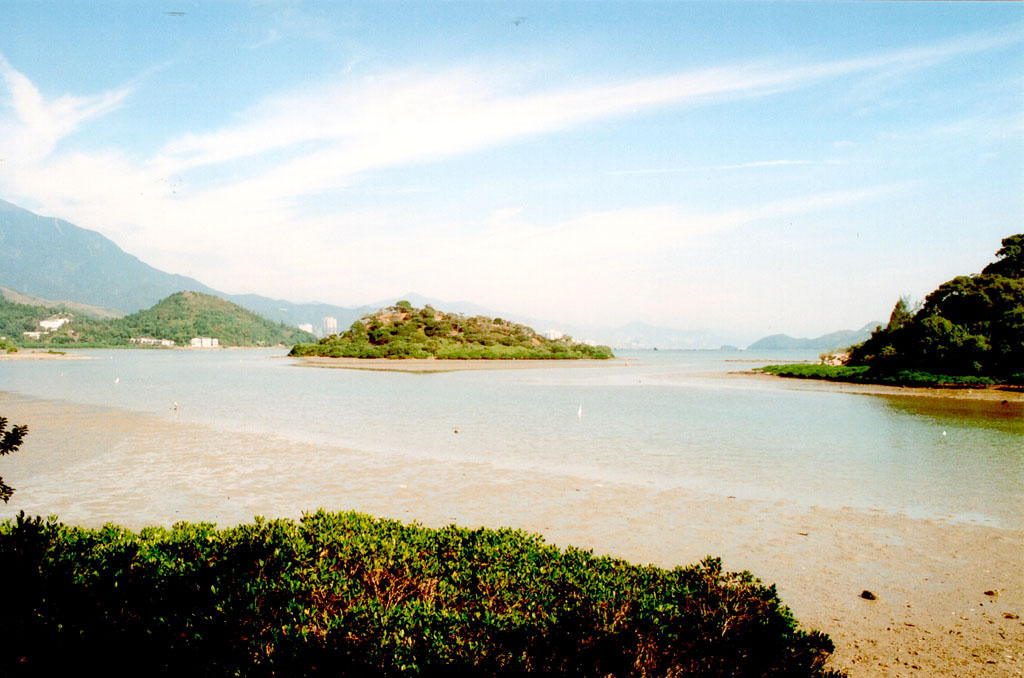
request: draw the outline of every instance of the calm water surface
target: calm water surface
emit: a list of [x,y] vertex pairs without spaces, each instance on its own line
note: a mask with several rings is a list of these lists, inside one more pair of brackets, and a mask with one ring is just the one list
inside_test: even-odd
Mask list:
[[478,462],[508,469],[566,473],[593,479],[644,484],[659,488],[684,487],[718,494],[811,506],[870,508],[916,516],[1024,528],[1024,409],[1021,404],[790,390],[782,382],[724,377],[728,371],[747,370],[759,363],[814,357],[801,355],[673,351],[620,353],[626,361],[613,366],[416,374],[305,368],[278,352],[259,350],[181,351],[81,351],[94,360],[0,362],[0,392],[62,402],[150,414],[188,424],[202,424],[220,430],[286,438],[307,443],[314,466],[318,448],[339,446],[382,455],[401,453],[433,459]]

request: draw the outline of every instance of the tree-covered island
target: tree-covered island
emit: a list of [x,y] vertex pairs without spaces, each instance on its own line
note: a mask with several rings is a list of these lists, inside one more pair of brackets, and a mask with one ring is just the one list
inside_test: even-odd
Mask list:
[[905,297],[898,300],[886,326],[877,328],[868,340],[849,349],[844,365],[769,365],[761,370],[781,376],[906,386],[927,386],[968,387],[998,385],[1024,386],[1024,234],[1016,234],[1003,239],[995,261],[984,268],[980,274],[957,277],[938,286],[916,310]]
[[503,359],[605,359],[614,357],[609,347],[576,342],[566,335],[553,340],[539,334],[529,327],[499,318],[471,317],[439,311],[428,305],[422,309],[413,307],[408,301],[401,301],[394,305],[364,316],[352,324],[349,330],[323,338],[317,343],[299,343],[292,348],[290,355],[299,357],[372,358]]

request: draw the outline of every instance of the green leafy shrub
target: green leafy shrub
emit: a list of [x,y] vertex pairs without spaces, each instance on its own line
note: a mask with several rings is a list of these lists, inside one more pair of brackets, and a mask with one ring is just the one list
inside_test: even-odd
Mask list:
[[826,635],[801,630],[772,587],[763,585],[748,573],[726,573],[717,558],[670,570],[635,565],[572,548],[563,551],[521,531],[449,528],[435,530],[357,514],[316,512],[299,521],[258,519],[253,523],[217,531],[213,525],[178,523],[172,529],[148,528],[136,533],[113,526],[90,530],[23,516],[0,524],[0,576],[10,583],[0,624],[0,674],[50,674],[97,662],[106,670],[160,675],[503,676],[839,676],[824,667],[834,647]]
[[[25,436],[28,431],[28,427],[24,425],[18,426],[12,426],[10,430],[7,429],[8,420],[4,417],[0,416],[0,456],[10,454],[18,450],[22,444]],[[0,476],[0,499],[7,503],[14,492],[14,488],[7,485]]]
[[836,366],[800,363],[798,364],[770,365],[757,369],[759,371],[784,377],[870,384],[912,387],[970,388],[990,386],[1001,382],[988,377],[934,374],[917,370],[905,370],[895,371],[869,366]]

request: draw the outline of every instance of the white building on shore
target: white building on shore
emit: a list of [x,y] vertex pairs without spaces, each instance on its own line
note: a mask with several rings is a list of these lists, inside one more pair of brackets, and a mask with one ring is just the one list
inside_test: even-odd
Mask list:
[[219,348],[219,341],[217,338],[205,337],[193,337],[190,342],[190,346],[196,348]]
[[172,347],[176,344],[173,340],[167,339],[162,339],[147,337],[132,337],[128,340],[133,344],[147,346],[153,346]]
[[58,329],[71,320],[68,318],[51,318],[53,319],[44,320],[39,322],[39,326],[46,332],[50,332]]

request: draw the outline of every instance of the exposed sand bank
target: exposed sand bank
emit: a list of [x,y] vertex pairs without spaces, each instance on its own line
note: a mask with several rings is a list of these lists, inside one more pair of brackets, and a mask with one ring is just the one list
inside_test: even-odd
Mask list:
[[[837,643],[834,667],[848,669],[852,678],[904,676],[1012,676],[1024,674],[1024,531],[919,519],[879,511],[805,507],[796,502],[754,501],[683,489],[660,490],[651,486],[523,471],[497,470],[486,464],[443,462],[402,455],[382,456],[327,446],[315,447],[263,435],[220,432],[195,425],[182,426],[174,419],[31,400],[0,392],[0,411],[13,423],[30,425],[23,449],[3,460],[3,477],[16,491],[9,505],[0,505],[0,517],[11,517],[23,508],[29,514],[55,514],[68,523],[98,526],[109,520],[133,528],[182,520],[215,522],[223,526],[249,521],[256,515],[298,518],[304,509],[353,510],[430,525],[511,526],[542,534],[552,543],[590,548],[599,553],[667,567],[693,562],[709,554],[721,556],[728,569],[748,569],[765,581],[777,583],[781,597],[805,627],[821,629]],[[876,593],[877,601],[860,598],[863,589]]]
[[998,401],[1024,403],[1024,389],[1013,387],[965,388],[929,388],[907,387],[827,381],[827,380],[784,377],[753,371],[732,372],[703,375],[711,378],[718,377],[732,379],[746,378],[770,382],[788,389],[890,396],[903,396]]
[[424,359],[350,358],[303,357],[298,364],[302,366],[326,368],[425,373],[477,370],[494,370],[610,366],[625,366],[627,361],[620,359],[593,360],[589,359],[541,360],[524,359],[520,360],[455,360],[428,358]]
[[88,360],[95,359],[91,356],[86,356],[72,353],[56,352],[50,352],[46,350],[41,350],[21,349],[15,353],[0,352],[0,360],[16,361],[29,360]]

